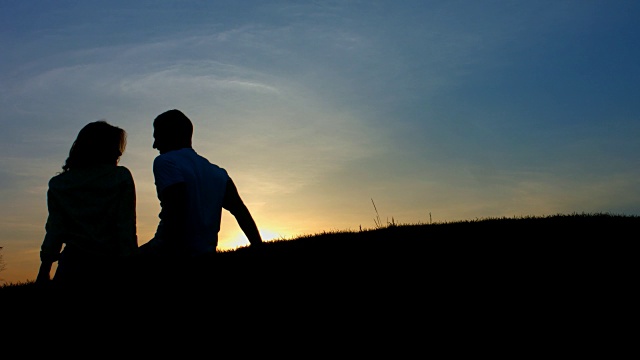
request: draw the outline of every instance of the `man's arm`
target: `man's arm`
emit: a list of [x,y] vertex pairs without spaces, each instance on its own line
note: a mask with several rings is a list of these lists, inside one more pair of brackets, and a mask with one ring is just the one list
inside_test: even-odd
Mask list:
[[161,208],[160,216],[162,223],[162,242],[172,248],[180,248],[186,232],[187,200],[187,194],[186,183],[181,182],[169,186],[164,189],[159,196]]
[[251,245],[257,245],[262,243],[262,239],[256,224],[252,216],[242,200],[233,181],[230,178],[227,182],[223,204],[223,208],[227,210],[233,214],[242,230],[247,237]]

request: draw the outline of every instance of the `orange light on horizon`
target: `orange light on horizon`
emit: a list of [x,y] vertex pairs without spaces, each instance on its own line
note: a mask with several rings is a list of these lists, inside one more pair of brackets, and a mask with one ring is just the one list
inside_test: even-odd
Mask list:
[[[241,247],[248,246],[249,244],[248,240],[244,233],[240,230],[233,232],[233,235],[226,238],[220,238],[218,245],[218,250],[232,250]],[[283,240],[290,239],[290,234],[284,234],[281,232],[277,232],[267,228],[260,228],[259,231],[263,240],[264,241]]]

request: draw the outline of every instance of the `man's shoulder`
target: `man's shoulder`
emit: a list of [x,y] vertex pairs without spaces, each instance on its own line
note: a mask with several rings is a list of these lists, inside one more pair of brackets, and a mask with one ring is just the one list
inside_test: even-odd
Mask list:
[[182,149],[173,150],[157,155],[153,162],[160,161],[177,160],[186,158],[194,156],[198,156],[197,155],[194,150],[190,148],[180,148]]
[[172,151],[159,155],[155,157],[153,162],[154,166],[157,166],[163,164],[167,164],[174,163],[179,161],[179,157],[176,151]]
[[158,155],[154,160],[153,165],[154,171],[168,171],[171,169],[175,170],[188,171],[198,168],[202,169],[205,168],[212,170],[217,173],[228,175],[225,169],[213,163],[205,157],[199,154],[193,148],[182,148],[184,149],[174,150]]

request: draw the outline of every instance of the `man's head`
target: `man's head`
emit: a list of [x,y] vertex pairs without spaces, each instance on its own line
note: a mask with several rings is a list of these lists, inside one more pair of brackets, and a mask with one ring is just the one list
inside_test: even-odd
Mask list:
[[153,148],[159,150],[160,153],[163,154],[169,151],[184,148],[192,148],[192,143],[193,125],[189,118],[176,108],[165,112],[157,116],[153,122],[154,130],[153,136],[154,138]]

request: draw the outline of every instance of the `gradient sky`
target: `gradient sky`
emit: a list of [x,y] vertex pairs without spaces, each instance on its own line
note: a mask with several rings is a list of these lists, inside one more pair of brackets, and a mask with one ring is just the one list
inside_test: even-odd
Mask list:
[[[0,1],[0,129],[0,244],[6,268],[0,275],[6,283],[35,279],[47,215],[46,194],[48,180],[59,171],[79,130],[89,122],[103,119],[128,131],[128,144],[120,164],[130,168],[136,181],[139,244],[149,241],[158,223],[159,206],[153,182],[152,118],[169,109],[178,108],[194,121],[194,149],[230,173],[266,239],[281,239],[327,231],[375,228],[373,198],[382,222],[415,223],[455,221],[491,217],[605,212],[635,216],[640,210],[640,1],[541,0],[531,1],[394,1],[62,1]],[[228,249],[249,244],[232,217],[224,213],[219,248]]]

